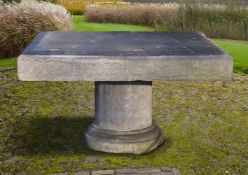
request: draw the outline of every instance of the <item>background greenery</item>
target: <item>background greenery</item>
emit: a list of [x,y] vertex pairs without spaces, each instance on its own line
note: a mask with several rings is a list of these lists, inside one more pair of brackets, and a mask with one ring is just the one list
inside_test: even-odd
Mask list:
[[114,4],[113,5],[105,6],[88,7],[85,12],[86,20],[92,22],[110,22],[114,23],[137,24],[152,26],[160,30],[175,31],[201,31],[209,37],[214,38],[227,39],[248,40],[248,10],[245,6],[235,5],[234,3],[230,3],[226,5],[210,5],[195,3],[188,3],[186,4],[133,4],[122,6]]
[[[111,0],[110,4],[105,0],[101,0],[102,4],[93,4],[95,5],[87,8],[85,14],[85,18],[73,17],[74,23],[79,24],[74,26],[74,31],[82,30],[109,31],[107,30],[118,31],[129,31],[127,30],[137,31],[141,30],[146,31],[156,30],[157,31],[200,31],[212,38],[248,40],[248,11],[246,7],[237,5],[230,3],[226,6],[215,6],[199,4],[200,3],[182,5],[174,4],[144,4],[126,4],[120,3],[115,0]],[[22,2],[18,4],[0,4],[0,58],[7,57],[11,57],[19,55],[23,50],[31,41],[36,34],[42,31],[50,31],[55,30],[62,31],[71,30],[71,17],[64,7],[54,4],[31,1],[29,2]],[[85,4],[99,1],[93,0],[79,0],[77,1],[62,1],[69,4],[61,4],[62,2],[57,2],[70,10],[67,5],[74,5],[77,7],[83,7],[81,3]],[[111,24],[106,25],[104,24],[85,23],[85,21],[91,22],[135,24],[131,26]],[[136,24],[152,26],[154,28],[149,27],[139,26]],[[239,70],[244,69],[240,66]],[[243,72],[247,72],[245,69]]]
[[213,3],[216,4],[225,4],[230,2],[234,3],[233,2],[240,4],[247,4],[248,2],[248,0],[122,0],[126,2],[137,3],[193,3],[197,2],[213,4]]
[[73,14],[76,15],[82,15],[85,11],[86,7],[88,4],[97,3],[112,3],[114,4],[120,0],[72,0],[74,1],[68,0],[58,0],[58,4],[62,5]]

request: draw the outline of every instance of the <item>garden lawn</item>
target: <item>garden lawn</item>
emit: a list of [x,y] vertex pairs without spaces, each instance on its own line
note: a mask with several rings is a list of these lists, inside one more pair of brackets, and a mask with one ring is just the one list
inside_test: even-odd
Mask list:
[[[124,155],[103,153],[90,150],[83,145],[83,132],[93,119],[94,113],[94,84],[90,82],[24,82],[18,80],[16,70],[5,70],[16,66],[16,58],[9,59],[0,59],[0,162],[0,172],[12,174],[43,174],[67,172],[71,173],[94,169],[106,169],[130,167],[177,167],[184,174],[198,174],[202,175],[217,174],[235,174],[244,175],[248,174],[248,75],[235,73],[232,81],[224,82],[178,82],[154,81],[153,86],[153,121],[161,127],[165,135],[165,144],[155,151],[144,155]],[[235,41],[213,40],[231,54],[234,58],[237,73],[247,68],[248,48],[247,44]],[[85,30],[89,30],[90,23],[80,23],[78,15],[74,20],[75,24],[74,29],[80,30],[80,26]],[[92,30],[103,30],[101,25],[94,24]],[[104,24],[106,28],[111,29],[112,24]]]
[[14,56],[13,58],[9,58],[1,59],[0,57],[0,70],[4,69],[15,68],[17,63],[17,60]]
[[74,15],[73,18],[73,24],[74,22],[73,30],[76,31],[154,31],[154,28],[148,26],[136,25],[119,24],[105,23],[92,23],[86,22],[84,17],[79,15]]
[[221,47],[231,55],[234,59],[234,72],[242,72],[248,74],[248,42],[243,41],[237,42],[239,41],[225,40],[212,40]]

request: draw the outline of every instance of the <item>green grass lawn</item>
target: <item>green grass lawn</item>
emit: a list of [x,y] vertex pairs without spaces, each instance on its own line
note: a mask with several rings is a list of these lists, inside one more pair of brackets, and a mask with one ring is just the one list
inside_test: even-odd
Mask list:
[[231,55],[234,59],[234,71],[237,72],[242,72],[248,74],[248,43],[243,41],[237,42],[239,41],[223,40],[212,40],[221,47]]
[[90,23],[85,21],[84,17],[83,17],[79,15],[75,15],[74,17],[73,15],[73,25],[74,23],[73,30],[76,31],[113,31],[151,31],[155,30],[151,27],[138,25],[114,24],[108,23]]
[[177,167],[184,174],[215,175],[229,174],[248,175],[248,102],[248,76],[242,76],[235,74],[233,80],[224,84],[220,82],[175,82],[157,81],[153,82],[153,121],[160,126],[165,136],[165,143],[155,151],[144,155],[126,155],[102,153],[90,150],[83,145],[83,132],[93,119],[94,111],[94,84],[89,82],[25,82],[17,80],[16,70],[0,72],[0,171],[12,174],[35,174],[39,175],[53,173],[69,172],[71,173],[94,169],[106,169],[130,167]]
[[6,69],[16,67],[17,61],[18,60],[14,57],[12,58],[10,58],[0,59],[0,71],[2,69]]
[[[83,132],[93,119],[94,113],[94,84],[90,82],[28,82],[18,81],[16,70],[2,71],[1,70],[16,67],[16,58],[0,59],[0,172],[12,174],[43,174],[67,172],[71,173],[94,169],[106,169],[130,167],[177,167],[182,174],[217,175],[229,174],[248,175],[248,75],[239,74],[248,67],[248,46],[246,42],[226,40],[212,40],[234,56],[234,67],[236,72],[232,81],[224,82],[178,82],[154,81],[153,86],[153,121],[162,128],[165,136],[165,143],[155,151],[144,155],[126,155],[102,153],[90,150],[83,145]],[[148,31],[153,29],[148,27],[129,25],[85,23],[80,16],[74,16],[74,30],[79,31],[111,31],[114,26],[116,31],[123,31],[122,26],[127,31]]]

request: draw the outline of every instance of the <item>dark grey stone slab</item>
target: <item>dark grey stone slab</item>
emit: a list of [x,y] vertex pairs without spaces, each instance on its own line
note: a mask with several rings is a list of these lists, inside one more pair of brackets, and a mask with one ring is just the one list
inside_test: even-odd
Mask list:
[[205,37],[202,33],[196,32],[108,32],[104,33],[90,32],[45,32],[39,34],[18,59],[18,75],[21,80],[32,81],[74,81],[78,80],[95,81],[129,81],[142,80],[146,81],[159,80],[217,80],[230,79],[232,72],[232,61],[231,57]]
[[[221,55],[225,53],[206,38],[202,33],[194,32],[108,32],[104,33],[88,32],[46,32],[38,34],[30,46],[25,50],[23,54],[30,55],[64,55],[97,56],[146,56],[188,56],[211,55]],[[93,56],[88,58],[93,59]]]

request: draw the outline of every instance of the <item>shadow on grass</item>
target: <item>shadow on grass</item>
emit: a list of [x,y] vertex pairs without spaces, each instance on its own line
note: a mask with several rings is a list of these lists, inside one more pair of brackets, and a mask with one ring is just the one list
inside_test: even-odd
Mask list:
[[[94,118],[89,116],[79,117],[72,117],[68,116],[64,117],[58,116],[59,117],[36,116],[37,117],[22,118],[16,122],[15,131],[11,134],[12,149],[12,153],[18,155],[35,155],[58,154],[65,154],[69,155],[78,154],[90,155],[92,156],[96,155],[111,154],[109,153],[104,153],[96,151],[91,150],[86,147],[84,141],[84,134],[83,134],[85,130],[93,120]],[[162,151],[166,151],[172,144],[171,138],[165,138],[165,143],[160,146],[158,150]],[[154,153],[154,151],[151,152],[146,154]]]
[[13,153],[18,155],[49,154],[88,154],[93,155],[97,153],[85,147],[84,140],[84,131],[89,125],[92,121],[93,117],[86,116],[82,117],[48,117],[38,116],[40,117],[25,118],[18,121],[16,125],[16,131],[12,135],[12,144],[13,142],[12,151]]

